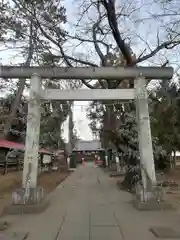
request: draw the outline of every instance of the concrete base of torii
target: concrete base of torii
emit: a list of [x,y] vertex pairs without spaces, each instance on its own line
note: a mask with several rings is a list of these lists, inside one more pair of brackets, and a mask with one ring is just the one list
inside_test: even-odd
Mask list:
[[49,204],[49,202],[46,198],[43,190],[41,187],[37,187],[36,189],[29,189],[29,194],[27,198],[25,194],[26,190],[27,189],[23,188],[18,189],[12,193],[12,204],[4,208],[3,213],[4,215],[9,214],[36,214],[40,213],[44,211],[48,208]]
[[152,199],[147,202],[142,202],[138,199],[133,199],[132,202],[133,207],[137,209],[137,210],[144,211],[149,211],[166,210],[175,210],[175,209],[172,205],[172,204],[166,201],[163,201],[159,202],[154,199],[154,200]]

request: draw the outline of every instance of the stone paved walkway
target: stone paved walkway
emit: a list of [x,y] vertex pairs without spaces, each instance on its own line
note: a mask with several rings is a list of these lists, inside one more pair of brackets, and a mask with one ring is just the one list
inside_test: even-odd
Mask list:
[[179,229],[180,223],[180,218],[179,214],[171,211],[161,212],[140,212],[134,209],[130,203],[131,195],[128,193],[118,190],[113,179],[111,179],[103,171],[92,164],[88,164],[80,167],[69,177],[49,196],[51,203],[50,207],[43,213],[38,215],[34,215],[14,217],[11,219],[13,222],[11,231],[27,231],[29,234],[27,240],[102,240],[108,240],[140,240],[138,239],[151,240],[156,239],[154,235],[149,231],[150,227],[158,225],[159,226],[172,226]]

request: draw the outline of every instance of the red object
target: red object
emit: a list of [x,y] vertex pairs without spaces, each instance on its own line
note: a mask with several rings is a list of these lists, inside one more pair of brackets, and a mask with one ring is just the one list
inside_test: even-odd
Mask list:
[[[14,149],[23,150],[25,149],[25,145],[23,144],[10,141],[4,140],[0,140],[0,148],[5,148]],[[45,149],[40,149],[39,152],[42,153],[52,154],[53,153]]]
[[97,160],[97,164],[99,165],[103,164],[103,160]]
[[24,144],[17,143],[5,140],[0,140],[0,147],[3,148],[17,149],[24,150]]

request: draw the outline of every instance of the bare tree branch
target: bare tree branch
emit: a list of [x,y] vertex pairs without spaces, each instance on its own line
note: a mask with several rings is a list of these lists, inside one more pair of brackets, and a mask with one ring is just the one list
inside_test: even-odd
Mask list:
[[159,45],[153,50],[148,54],[144,56],[137,59],[138,60],[134,62],[134,64],[142,62],[152,57],[160,51],[160,50],[165,49],[171,49],[179,45],[180,44],[180,40],[176,40],[178,41],[166,41],[163,43]]
[[[70,37],[68,38],[78,40],[82,42],[94,43],[94,40],[83,38],[77,35],[74,36],[67,34],[66,33],[66,37]],[[108,44],[104,42],[102,41],[104,40],[100,40],[96,39],[96,42],[103,45],[106,49],[106,54],[108,54],[110,48],[109,44]]]

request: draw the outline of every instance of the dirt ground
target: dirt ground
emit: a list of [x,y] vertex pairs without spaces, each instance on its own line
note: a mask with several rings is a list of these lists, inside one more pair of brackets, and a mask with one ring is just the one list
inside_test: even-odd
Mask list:
[[168,173],[163,175],[162,178],[164,181],[168,181],[172,182],[171,181],[177,184],[178,184],[178,186],[170,187],[166,187],[165,190],[165,195],[166,199],[170,202],[179,210],[180,210],[180,168],[176,168],[178,169],[172,170]]
[[177,182],[179,185],[180,183],[180,168],[176,168],[178,169],[173,170],[172,169],[169,173],[165,174],[166,179],[173,180]]
[[[0,175],[0,215],[5,206],[11,204],[11,200],[12,192],[16,189],[20,187],[21,187],[22,172],[11,172],[5,175]],[[70,174],[67,172],[54,171],[52,172],[45,172],[40,175],[38,181],[38,185],[42,186],[43,187],[46,194],[47,194],[54,190],[61,182],[65,180],[65,178]]]

